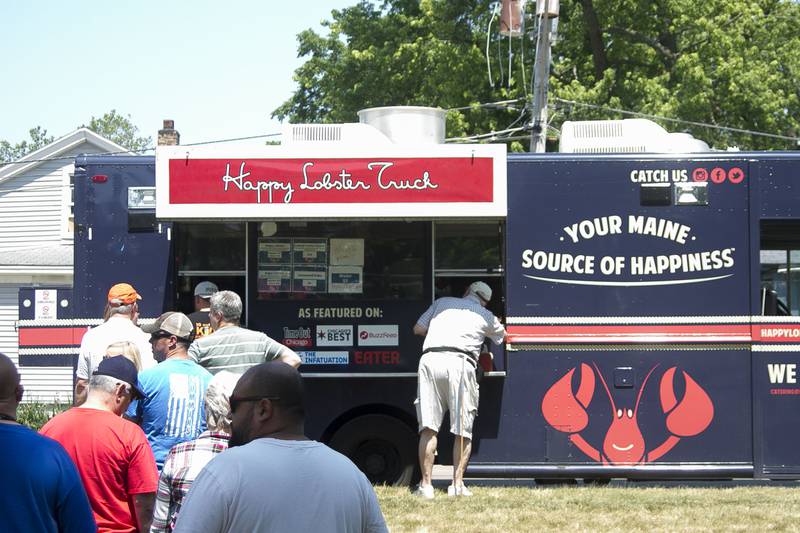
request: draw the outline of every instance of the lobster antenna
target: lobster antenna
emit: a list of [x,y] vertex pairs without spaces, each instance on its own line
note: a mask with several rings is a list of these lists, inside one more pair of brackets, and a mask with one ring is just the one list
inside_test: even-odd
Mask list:
[[647,382],[650,376],[659,365],[661,363],[658,363],[649,371],[645,378],[637,396],[637,398],[634,410],[634,417],[638,412],[639,404]]
[[597,366],[596,362],[592,362],[602,383],[606,391],[614,413],[616,415],[617,410],[613,398],[602,374]]

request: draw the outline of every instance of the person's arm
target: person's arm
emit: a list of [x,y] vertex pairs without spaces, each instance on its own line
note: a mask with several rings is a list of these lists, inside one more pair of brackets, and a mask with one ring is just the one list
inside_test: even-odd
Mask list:
[[155,493],[151,492],[147,493],[134,494],[132,498],[136,517],[140,533],[149,533],[153,517],[153,513],[155,497]]
[[131,444],[128,458],[126,486],[128,494],[130,494],[134,505],[135,515],[140,532],[148,532],[151,526],[155,495],[158,485],[158,473],[153,453],[143,431],[139,427],[126,422],[125,426],[130,433]]
[[172,472],[174,456],[171,450],[166,459],[159,479],[150,533],[166,533],[168,524],[170,520],[170,509],[173,505],[171,488]]
[[502,343],[506,336],[506,332],[504,327],[497,317],[493,315],[493,320],[486,335],[494,344],[498,345]]
[[78,378],[76,381],[75,388],[74,392],[73,405],[78,406],[82,405],[86,400],[88,389],[88,380]]
[[88,381],[91,370],[91,357],[89,353],[87,343],[82,342],[80,349],[76,373],[76,380],[73,399],[73,405],[78,406],[84,403],[86,399],[88,385]]
[[205,366],[200,360],[200,351],[199,346],[197,340],[196,340],[191,343],[187,352],[190,358],[197,363],[205,367]]
[[297,353],[285,346],[283,350],[280,354],[277,359],[297,369],[301,363],[301,360]]
[[430,322],[434,315],[436,310],[437,300],[420,316],[413,328],[414,335],[426,336],[429,328]]

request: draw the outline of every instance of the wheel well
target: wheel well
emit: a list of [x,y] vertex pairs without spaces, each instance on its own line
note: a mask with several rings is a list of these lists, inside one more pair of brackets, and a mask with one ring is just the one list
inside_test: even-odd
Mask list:
[[328,444],[335,433],[345,424],[352,420],[361,416],[368,415],[379,414],[389,416],[397,419],[409,427],[416,434],[418,430],[416,419],[409,413],[395,406],[383,404],[368,404],[354,408],[343,413],[333,420],[322,433],[321,442]]

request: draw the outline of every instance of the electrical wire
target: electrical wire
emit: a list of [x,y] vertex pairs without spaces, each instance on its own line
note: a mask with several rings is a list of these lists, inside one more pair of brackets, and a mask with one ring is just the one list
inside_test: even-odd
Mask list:
[[461,137],[454,137],[445,139],[446,142],[455,142],[473,140],[480,140],[480,139],[496,137],[499,135],[506,133],[513,133],[527,129],[527,126],[523,126],[521,127],[511,128],[489,132],[487,133]]
[[492,11],[492,16],[489,22],[487,29],[486,43],[485,54],[487,64],[488,76],[490,85],[493,89],[495,85],[492,76],[491,67],[490,48],[490,44],[491,28],[492,24],[496,17],[497,13],[497,6]]
[[508,41],[508,68],[509,76],[507,82],[507,88],[511,89],[510,88],[511,81],[512,75],[511,76],[512,70],[512,36],[509,30]]
[[500,71],[501,75],[499,85],[502,86],[505,80],[503,68],[503,61],[501,51],[501,38],[497,38],[497,52],[498,62],[500,67]]
[[783,135],[740,128],[730,127],[701,122],[679,119],[657,115],[632,111],[595,104],[586,103],[554,97],[550,99],[552,100],[571,105],[612,112],[620,114],[669,122],[725,131],[791,141],[800,142],[800,137]]
[[529,94],[527,86],[525,70],[525,57],[524,53],[525,47],[525,26],[524,5],[523,3],[522,14],[520,19],[521,29],[520,44],[521,60],[522,86],[525,93],[526,100],[529,96]]
[[[177,146],[184,147],[206,145],[247,140],[280,136],[281,133],[266,134],[223,139],[182,144]],[[76,156],[64,156],[38,159],[28,159],[22,158],[14,161],[4,162],[0,162],[0,170],[8,165],[24,165],[29,163],[68,160],[74,160]],[[88,154],[89,156],[110,155],[127,155],[146,152],[155,150],[155,147],[149,147],[147,148],[133,150],[106,152],[99,152]]]
[[458,111],[471,110],[477,108],[502,107],[506,107],[511,108],[513,104],[526,101],[526,97],[520,97],[520,98],[505,100],[474,104],[476,105],[465,106],[452,108],[448,108],[446,111]]

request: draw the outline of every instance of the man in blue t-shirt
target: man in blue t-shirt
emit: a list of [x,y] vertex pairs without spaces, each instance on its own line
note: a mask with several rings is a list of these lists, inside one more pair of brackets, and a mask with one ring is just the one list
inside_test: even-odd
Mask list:
[[0,353],[0,451],[0,486],[5,487],[0,493],[0,529],[5,531],[44,532],[70,532],[80,533],[96,530],[96,525],[88,499],[75,466],[66,452],[58,442],[40,435],[16,421],[17,407],[22,398],[23,390],[16,367],[6,355]]
[[175,444],[194,439],[205,430],[204,395],[213,375],[189,358],[187,351],[193,339],[194,326],[184,313],[168,312],[160,316],[153,325],[141,327],[149,335],[154,355],[159,365],[139,373],[139,385],[147,397],[132,404],[126,414],[140,424],[152,448],[160,472],[169,451]]

